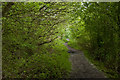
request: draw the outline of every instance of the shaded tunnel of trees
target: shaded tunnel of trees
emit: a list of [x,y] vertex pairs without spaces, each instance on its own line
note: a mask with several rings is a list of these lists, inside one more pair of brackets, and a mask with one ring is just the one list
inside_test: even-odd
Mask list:
[[[50,78],[68,78],[71,70],[71,64],[69,61],[69,57],[70,55],[67,48],[64,44],[66,41],[72,47],[79,50],[83,51],[87,58],[99,69],[105,73],[108,78],[120,78],[120,8],[119,10],[120,3],[116,2],[103,2],[105,3],[97,2],[42,2],[6,2],[2,3],[2,77],[5,78],[39,78],[43,79]],[[69,43],[66,39],[70,39]]]

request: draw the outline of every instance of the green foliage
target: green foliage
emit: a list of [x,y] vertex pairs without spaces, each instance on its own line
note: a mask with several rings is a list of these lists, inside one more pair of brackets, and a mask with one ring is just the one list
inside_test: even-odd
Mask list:
[[[120,78],[120,74],[119,76],[120,70],[120,58],[119,60],[120,54],[120,47],[119,45],[120,39],[119,35],[120,37],[119,31],[120,33],[119,24],[119,19],[118,21],[119,15],[118,11],[119,3],[85,3],[87,2],[81,4],[83,5],[80,5],[80,3],[73,3],[75,8],[76,8],[76,11],[71,14],[72,16],[74,15],[76,16],[72,17],[71,24],[73,26],[69,27],[71,28],[72,36],[75,38],[78,45],[78,46],[82,47],[79,49],[82,49],[90,60],[101,70],[104,71],[109,78]],[[78,8],[80,7],[81,9]],[[74,42],[73,44],[75,44]]]
[[3,55],[2,61],[3,65],[2,64],[3,70],[3,78],[39,78],[43,79],[52,78],[59,78],[66,77],[68,76],[71,69],[71,65],[69,61],[69,55],[67,52],[67,48],[66,48],[63,43],[65,43],[59,39],[58,36],[61,36],[64,30],[63,25],[61,25],[66,23],[66,19],[68,18],[65,11],[70,10],[66,8],[68,7],[67,6],[63,7],[60,5],[65,5],[69,3],[53,3],[45,2],[47,3],[40,2],[24,3],[20,3],[12,2],[10,3],[3,3],[3,19],[2,17],[3,23],[3,37],[2,35],[3,43],[3,47],[2,51]]
[[78,43],[75,39],[71,39],[68,43],[68,45],[72,47],[73,48],[78,49],[76,50],[81,50],[81,48],[78,44]]
[[[67,77],[71,69],[71,65],[69,61],[68,60],[69,56],[68,53],[64,52],[66,53],[61,53],[57,54],[53,53],[52,54],[48,53],[44,54],[36,53],[27,59],[22,59],[24,58],[19,59],[15,59],[15,61],[14,61],[9,58],[9,68],[8,65],[7,66],[3,65],[3,71],[4,77],[20,78],[39,78],[43,79],[50,78],[58,78]],[[12,64],[13,63],[15,64]]]
[[[115,3],[111,2],[105,3],[89,3],[83,2],[85,3],[77,2],[70,3],[56,2],[33,2],[29,3],[5,2],[2,7],[2,11],[3,15],[2,20],[2,24],[3,28],[2,29],[3,33],[2,40],[3,38],[2,45],[2,51],[3,55],[2,60],[3,66],[3,78],[39,78],[43,79],[50,78],[59,78],[66,77],[68,76],[71,69],[71,65],[69,61],[69,54],[67,53],[67,49],[64,45],[64,42],[68,42],[69,45],[77,49],[83,50],[88,58],[101,70],[106,73],[106,75],[110,78],[119,78],[120,68],[120,17],[119,10],[118,8],[120,3]],[[69,43],[66,39],[70,39]]]
[[18,76],[22,77],[26,77],[31,78],[29,77],[36,78],[43,78],[41,79],[50,78],[62,78],[64,76],[68,76],[68,74],[70,70],[70,63],[66,57],[64,57],[66,56],[64,55],[69,56],[65,54],[57,55],[59,54],[51,54],[47,53],[49,54],[40,54],[42,55],[36,54],[32,56],[26,61],[29,61],[25,63],[25,66],[21,67],[24,69],[19,69],[21,73],[22,74]]

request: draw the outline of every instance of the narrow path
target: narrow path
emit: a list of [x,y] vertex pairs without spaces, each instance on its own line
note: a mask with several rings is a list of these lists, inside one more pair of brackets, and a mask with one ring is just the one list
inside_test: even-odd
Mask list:
[[67,43],[65,43],[65,44],[69,50],[68,52],[71,54],[70,59],[70,60],[72,64],[72,70],[70,76],[70,78],[105,78],[104,73],[100,71],[97,69],[96,68],[96,67],[87,60],[82,51],[79,51],[74,49],[67,45]]

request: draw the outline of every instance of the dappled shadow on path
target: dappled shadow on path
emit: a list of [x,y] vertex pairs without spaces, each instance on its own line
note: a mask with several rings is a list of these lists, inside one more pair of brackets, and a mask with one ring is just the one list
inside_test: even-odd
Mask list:
[[104,73],[98,70],[94,65],[90,63],[84,55],[82,51],[79,51],[74,49],[67,45],[67,43],[65,43],[65,47],[66,45],[67,47],[69,51],[68,51],[71,55],[70,54],[70,59],[69,59],[72,64],[72,70],[70,76],[70,78],[105,78]]

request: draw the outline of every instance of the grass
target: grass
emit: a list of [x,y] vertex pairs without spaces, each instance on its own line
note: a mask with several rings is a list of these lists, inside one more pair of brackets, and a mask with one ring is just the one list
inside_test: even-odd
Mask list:
[[119,74],[114,70],[109,68],[104,67],[106,66],[105,62],[101,62],[93,59],[93,57],[86,51],[84,51],[85,56],[89,59],[88,60],[96,66],[96,68],[105,73],[105,76],[108,78],[119,78]]

